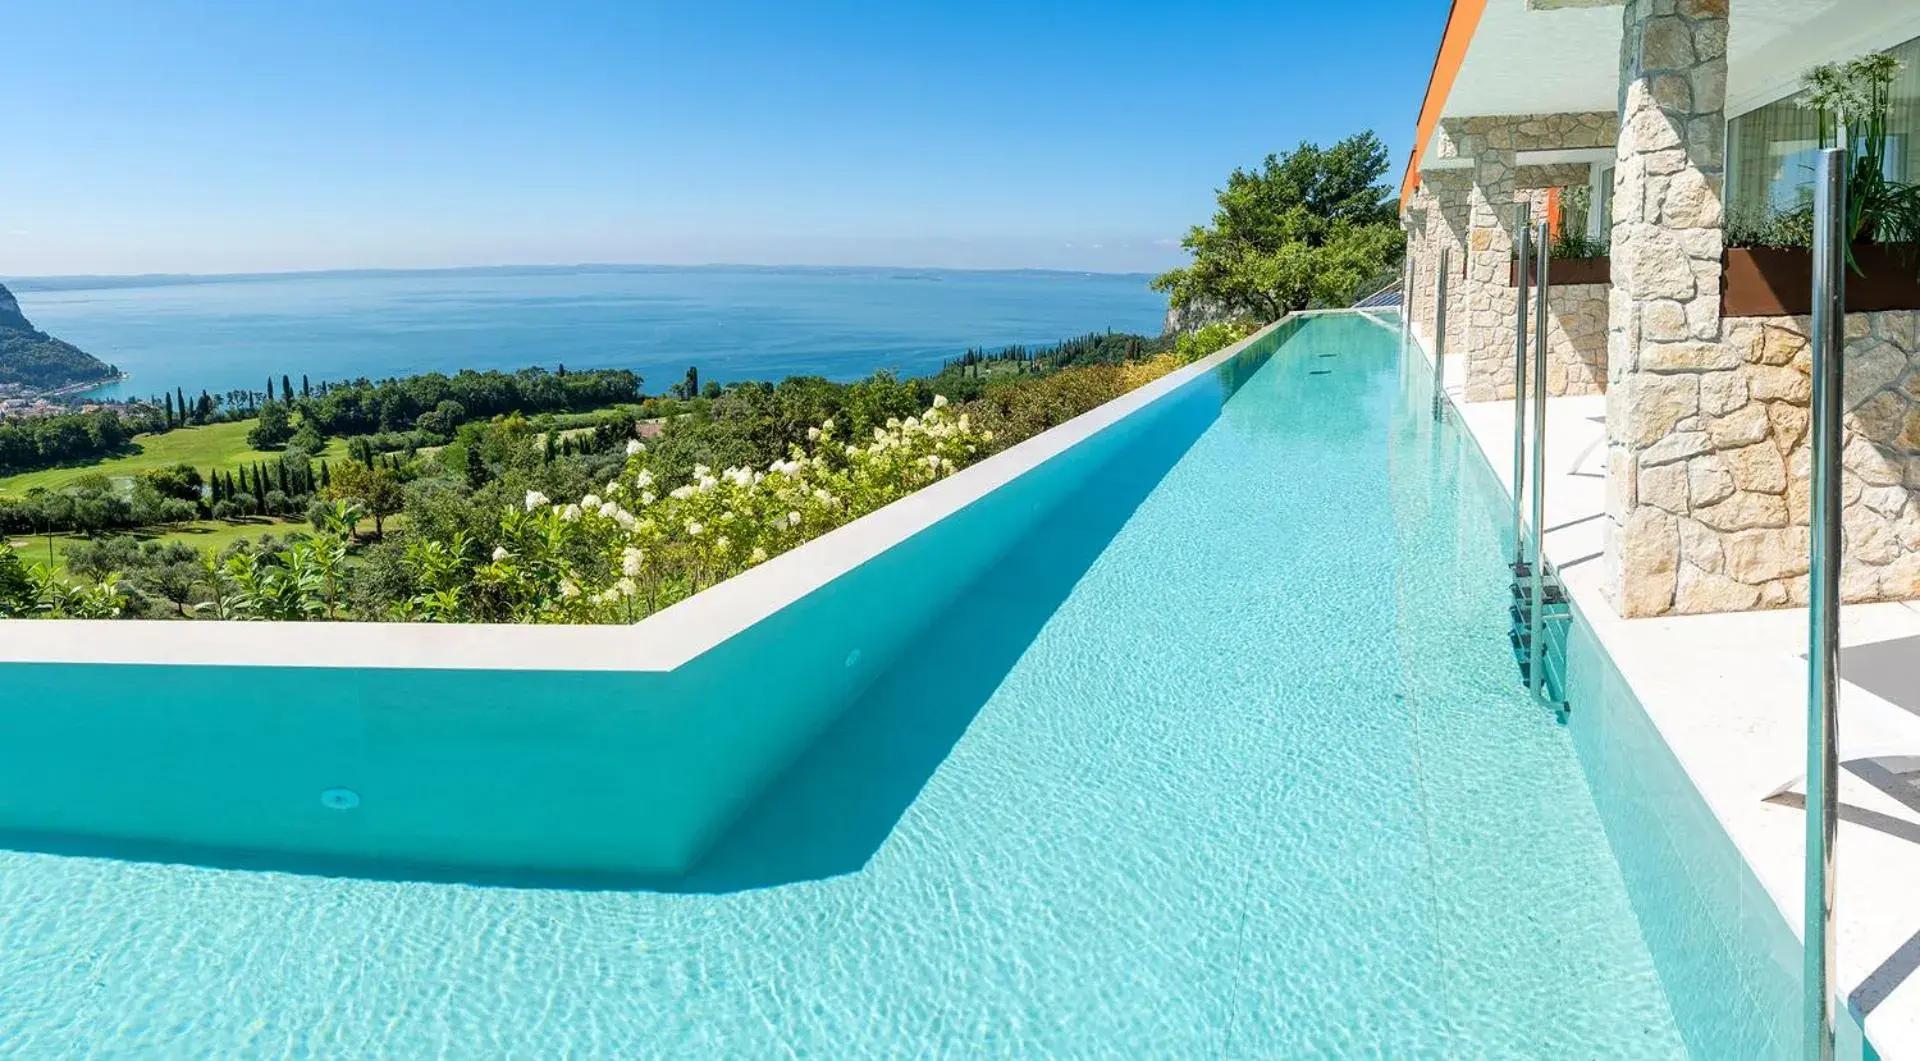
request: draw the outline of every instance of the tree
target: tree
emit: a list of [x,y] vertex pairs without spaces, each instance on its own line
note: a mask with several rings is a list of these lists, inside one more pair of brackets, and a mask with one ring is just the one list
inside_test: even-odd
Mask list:
[[260,406],[258,419],[247,435],[248,444],[257,450],[279,449],[294,435],[287,403],[268,400]]
[[464,467],[466,484],[469,490],[477,490],[486,484],[491,477],[484,458],[480,452],[477,440],[469,439],[464,444],[465,452]]
[[32,610],[36,602],[36,595],[25,565],[12,547],[0,535],[0,617],[23,615]]
[[372,468],[356,464],[347,464],[337,473],[333,475],[331,485],[324,490],[330,499],[357,504],[375,519],[377,537],[384,537],[384,519],[401,511],[404,506],[405,496],[399,476],[385,467]]
[[1390,188],[1380,180],[1388,170],[1388,152],[1377,136],[1370,131],[1351,136],[1326,149],[1305,141],[1292,152],[1268,156],[1258,171],[1235,170],[1217,197],[1218,207],[1210,225],[1193,227],[1182,242],[1194,261],[1155,278],[1153,288],[1168,293],[1173,307],[1206,306],[1268,322],[1311,305],[1345,305],[1360,285],[1389,267],[1405,252]]

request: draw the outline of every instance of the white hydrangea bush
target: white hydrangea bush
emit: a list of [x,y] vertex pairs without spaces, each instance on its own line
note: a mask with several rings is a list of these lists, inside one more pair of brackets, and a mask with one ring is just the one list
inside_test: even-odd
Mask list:
[[[529,491],[522,506],[503,512],[498,544],[488,561],[468,573],[452,572],[466,587],[425,584],[423,596],[444,601],[448,592],[469,594],[475,611],[517,622],[616,622],[636,620],[944,478],[977,459],[993,435],[950,413],[945,397],[937,397],[922,416],[891,420],[864,439],[844,439],[832,419],[808,431],[809,442],[763,468],[694,468],[693,480],[668,488],[655,478],[644,443],[631,442],[622,477],[577,500],[557,500]],[[423,609],[407,617],[444,619],[446,608]]]

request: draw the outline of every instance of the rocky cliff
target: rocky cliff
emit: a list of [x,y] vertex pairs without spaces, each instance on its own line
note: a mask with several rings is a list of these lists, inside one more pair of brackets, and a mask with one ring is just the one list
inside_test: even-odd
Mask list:
[[0,285],[0,384],[20,385],[37,390],[51,390],[86,382],[109,379],[116,374],[113,368],[74,346],[34,328],[21,311],[16,299],[4,285]]

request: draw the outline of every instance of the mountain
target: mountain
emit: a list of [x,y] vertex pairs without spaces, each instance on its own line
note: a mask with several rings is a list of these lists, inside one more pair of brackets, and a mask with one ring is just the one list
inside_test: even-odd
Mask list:
[[0,385],[16,384],[39,390],[51,390],[75,384],[112,378],[117,374],[113,368],[74,346],[35,329],[21,312],[17,301],[4,285],[0,285]]

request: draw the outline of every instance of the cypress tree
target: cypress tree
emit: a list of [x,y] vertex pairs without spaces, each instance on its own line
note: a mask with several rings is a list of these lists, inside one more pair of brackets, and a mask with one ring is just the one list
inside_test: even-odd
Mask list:
[[174,426],[174,408],[173,395],[170,393],[165,396],[165,420],[166,426],[170,428]]
[[323,459],[320,464],[320,481],[322,489],[330,487],[330,471],[328,463]]
[[281,379],[281,393],[283,402],[290,404],[293,400],[293,395],[289,376],[284,373]]
[[308,376],[303,373],[301,395],[303,399],[308,399],[311,395],[311,388]]
[[286,462],[282,461],[279,466],[278,476],[279,486],[282,492],[290,496],[295,493],[291,486],[290,472]]

